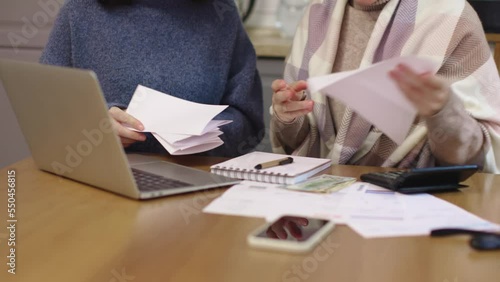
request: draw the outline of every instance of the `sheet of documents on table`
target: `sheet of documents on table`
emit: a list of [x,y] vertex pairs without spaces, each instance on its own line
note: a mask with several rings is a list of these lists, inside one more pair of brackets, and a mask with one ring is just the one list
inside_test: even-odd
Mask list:
[[352,217],[349,222],[350,227],[365,238],[392,237],[422,235],[428,235],[432,229],[447,228],[461,228],[475,230],[500,231],[500,226],[487,221],[456,206],[450,203],[428,194],[419,194],[417,195],[406,195],[404,200],[405,208],[405,214],[400,218],[373,220],[368,217]]
[[324,217],[329,218],[335,218],[336,222],[344,222],[342,215],[337,209],[341,200],[345,195],[345,189],[341,192],[329,194],[320,194],[294,191],[281,188],[281,184],[269,184],[261,182],[243,181],[228,190],[220,197],[216,199],[204,209],[204,212],[210,213],[225,214],[252,217],[261,217],[269,219],[273,219],[283,214]]
[[482,219],[454,205],[428,194],[406,195],[398,193],[367,183],[357,182],[338,192],[327,194],[320,194],[287,190],[282,188],[282,185],[248,181],[244,181],[229,189],[220,197],[216,199],[204,209],[204,212],[211,213],[264,218],[270,221],[282,215],[292,215],[308,217],[319,217],[333,220],[339,224],[347,224],[365,238],[428,235],[432,229],[441,228],[458,227],[479,230],[500,230],[500,226]]
[[198,153],[213,149],[223,144],[219,136],[223,134],[219,127],[232,122],[227,120],[213,120],[213,118],[225,110],[228,106],[220,105],[209,105],[197,103],[185,100],[139,85],[136,90],[127,109],[127,112],[142,122],[145,127],[144,132],[151,132],[154,136],[171,155],[181,155]]
[[404,64],[408,66],[418,73],[430,72],[435,73],[439,65],[435,62],[431,60],[412,56],[392,59],[375,64],[367,68],[353,71],[343,72],[323,76],[308,78],[308,88],[311,93],[319,92],[332,98],[338,99],[378,128],[396,143],[401,144],[407,135],[417,113],[416,109],[400,90],[396,84],[389,76],[389,72],[395,68],[398,64]]

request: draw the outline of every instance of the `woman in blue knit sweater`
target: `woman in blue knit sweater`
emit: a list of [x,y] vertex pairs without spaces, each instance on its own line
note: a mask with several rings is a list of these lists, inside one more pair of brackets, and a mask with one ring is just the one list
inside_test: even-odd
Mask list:
[[211,155],[233,157],[247,152],[255,147],[264,135],[262,87],[256,67],[256,54],[242,25],[233,0],[69,0],[62,8],[41,59],[41,63],[93,70],[99,78],[115,128],[122,141],[123,146],[132,151],[162,153],[166,150],[151,136],[129,130],[122,124],[129,124],[140,130],[142,123],[124,112],[138,84],[181,98],[199,103],[229,105],[216,119],[234,120],[231,124],[222,127],[224,145],[205,153]]

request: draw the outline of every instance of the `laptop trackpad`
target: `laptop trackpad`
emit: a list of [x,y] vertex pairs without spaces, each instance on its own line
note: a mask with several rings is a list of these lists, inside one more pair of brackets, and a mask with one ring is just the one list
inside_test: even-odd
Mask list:
[[147,163],[131,165],[131,167],[154,174],[162,176],[168,178],[173,179],[187,183],[197,186],[201,185],[214,184],[220,184],[229,182],[231,179],[221,176],[204,171],[183,166],[163,161]]

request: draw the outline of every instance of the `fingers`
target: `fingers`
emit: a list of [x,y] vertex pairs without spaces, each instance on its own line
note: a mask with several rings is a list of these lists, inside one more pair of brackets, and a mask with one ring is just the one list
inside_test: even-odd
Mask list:
[[290,112],[283,112],[280,114],[274,113],[278,115],[278,119],[279,119],[285,122],[292,122],[294,119],[299,118],[306,115],[312,111],[308,107],[307,109]]
[[277,79],[279,80],[274,80],[271,86],[274,92],[280,91],[288,88],[289,89],[296,91],[301,91],[307,89],[307,82],[303,80],[297,81],[294,82],[288,85],[287,84],[283,79]]
[[404,65],[398,65],[394,70],[390,72],[391,77],[395,80],[402,90],[406,92],[423,92],[425,87],[420,76],[411,70],[411,69]]
[[390,72],[390,75],[407,98],[417,109],[420,116],[424,117],[431,116],[439,112],[445,105],[450,95],[449,87],[445,80],[440,78],[437,76],[430,73],[418,74],[405,65],[398,65],[394,70]]
[[282,91],[274,92],[274,93],[272,97],[272,102],[275,103],[281,103],[285,102],[289,100],[293,97],[294,94],[291,91],[287,90],[280,90]]
[[303,91],[297,92],[293,90],[288,88],[277,92],[274,92],[273,97],[273,103],[283,103],[289,101],[300,101],[303,95]]
[[310,100],[304,101],[290,101],[282,103],[273,103],[273,110],[277,117],[279,119],[285,122],[290,122],[299,117],[306,115],[312,111],[314,106],[314,102]]
[[119,137],[123,147],[126,148],[130,146],[137,141],[135,140],[134,140],[122,137]]
[[282,111],[285,112],[291,112],[289,113],[300,111],[305,111],[309,112],[309,110],[312,110],[312,107],[314,103],[313,101],[290,101],[288,102],[282,103],[280,106]]
[[[126,148],[138,141],[146,141],[146,136],[142,133],[133,131],[123,126],[122,122],[132,126],[134,125],[127,123],[130,122],[134,123],[134,120],[139,121],[137,120],[121,110],[113,106],[109,111],[109,115],[111,116],[111,120],[113,128],[119,137],[123,147]],[[135,129],[141,130],[144,128],[141,123],[135,123]]]
[[271,86],[273,92],[277,92],[283,90],[287,87],[287,85],[285,81],[281,79],[277,80],[274,80]]
[[290,122],[297,118],[305,115],[312,111],[314,104],[313,100],[306,101],[303,99],[305,94],[304,92],[307,88],[307,81],[297,81],[287,85],[284,80],[274,80],[272,87],[274,92],[272,99],[273,110],[279,120],[286,122]]
[[438,90],[442,90],[442,89],[447,87],[447,84],[443,82],[444,81],[435,76],[430,73],[426,73],[422,75],[421,76],[421,80],[424,85],[431,89]]
[[422,82],[418,82],[421,78],[406,67],[400,65],[394,70],[390,72],[390,75],[394,80],[400,89],[409,101],[419,109],[419,114],[422,115],[424,114],[425,110],[423,110],[422,101],[426,99],[426,93],[428,92]]
[[111,107],[109,111],[110,116],[117,121],[122,124],[124,124],[138,130],[144,130],[144,127],[141,122],[129,114],[122,110],[116,107]]
[[444,82],[436,76],[429,72],[422,74],[418,74],[408,67],[404,65],[398,65],[395,70],[390,72],[391,77],[396,80],[400,84],[405,84],[406,88],[414,91],[437,90],[442,90],[447,86]]
[[293,83],[289,85],[289,88],[296,92],[298,92],[303,91],[307,89],[307,82],[303,80],[301,80],[299,81],[293,82]]
[[146,136],[142,133],[133,131],[125,127],[117,121],[115,119],[111,119],[113,127],[120,138],[123,138],[133,140],[134,142],[139,141],[144,141],[146,140]]
[[398,86],[404,94],[410,101],[414,103],[422,99],[421,94],[420,96],[421,91],[412,87],[412,86],[404,82],[396,80],[396,82]]
[[286,84],[284,80],[275,80],[272,85],[273,93],[273,101],[278,103],[290,100],[298,101],[302,99],[304,95],[303,91],[307,90],[307,81],[297,81],[288,85]]

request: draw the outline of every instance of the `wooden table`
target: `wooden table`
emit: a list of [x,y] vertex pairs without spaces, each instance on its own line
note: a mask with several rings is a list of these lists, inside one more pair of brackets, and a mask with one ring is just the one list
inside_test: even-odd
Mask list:
[[[125,198],[37,170],[30,158],[0,170],[0,220],[4,227],[7,219],[7,202],[6,181],[8,169],[15,169],[17,177],[17,217],[16,240],[17,275],[6,273],[6,228],[0,228],[0,255],[2,262],[0,281],[38,281],[65,282],[92,281],[111,282],[134,281],[142,282],[167,281],[235,281],[330,281],[341,282],[370,281],[441,282],[500,281],[500,252],[479,252],[468,247],[468,237],[432,238],[424,236],[365,240],[345,225],[338,226],[325,240],[323,245],[310,254],[300,255],[255,250],[246,245],[246,235],[264,222],[260,219],[204,214],[200,210],[226,189],[217,189],[140,202]],[[471,187],[460,192],[441,194],[438,196],[486,219],[500,223],[500,175],[476,174],[467,182]],[[215,158],[189,157],[170,159],[178,163],[204,169],[222,159]],[[378,169],[366,167],[334,166],[329,173],[340,175],[353,176]]]
[[495,61],[498,69],[500,73],[500,34],[496,33],[488,33],[490,34],[486,34],[486,37],[489,42],[491,42],[495,43],[494,56]]

